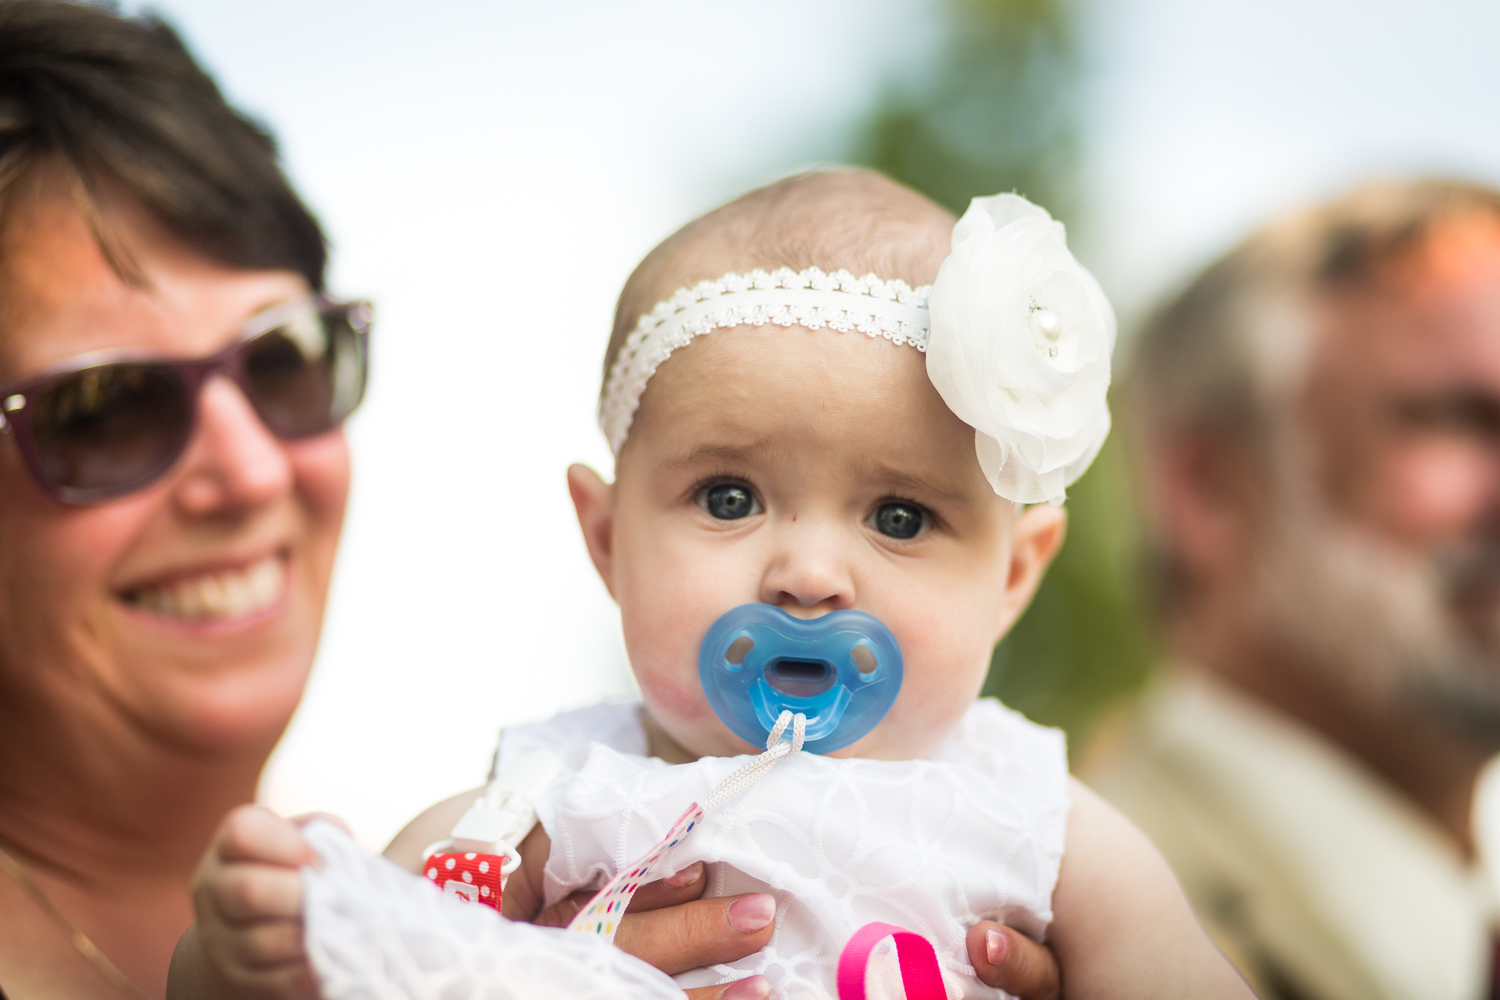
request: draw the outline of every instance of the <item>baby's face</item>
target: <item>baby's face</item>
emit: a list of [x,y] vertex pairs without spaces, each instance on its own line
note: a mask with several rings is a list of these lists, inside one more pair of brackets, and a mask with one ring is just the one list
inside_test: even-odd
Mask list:
[[[628,655],[649,711],[670,736],[698,755],[726,755],[757,750],[733,734],[711,710],[698,679],[698,648],[709,626],[727,610],[748,602],[765,602],[803,619],[850,607],[873,614],[891,629],[904,652],[904,684],[890,713],[871,733],[835,755],[908,760],[932,750],[951,730],[981,689],[994,644],[1025,604],[1036,574],[1011,569],[1013,506],[994,494],[975,459],[973,431],[949,411],[926,377],[922,353],[861,334],[768,327],[716,331],[677,351],[651,378],[617,464],[617,481],[605,496],[609,523],[588,539],[602,574],[620,606]],[[1034,512],[1051,520],[1060,539],[1061,512]]]

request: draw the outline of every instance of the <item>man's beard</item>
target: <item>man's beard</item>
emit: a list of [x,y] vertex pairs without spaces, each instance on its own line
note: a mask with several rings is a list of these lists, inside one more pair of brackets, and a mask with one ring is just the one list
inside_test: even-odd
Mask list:
[[1290,462],[1285,454],[1276,471],[1272,514],[1251,583],[1251,620],[1263,635],[1296,652],[1306,668],[1322,671],[1327,681],[1372,714],[1400,714],[1488,751],[1500,749],[1500,536],[1491,535],[1439,550],[1413,551],[1383,539],[1338,513],[1318,490],[1306,464]]

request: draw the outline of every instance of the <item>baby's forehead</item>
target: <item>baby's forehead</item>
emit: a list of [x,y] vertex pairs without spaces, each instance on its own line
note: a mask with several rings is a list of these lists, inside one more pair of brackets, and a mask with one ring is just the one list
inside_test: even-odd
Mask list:
[[651,450],[678,452],[716,446],[738,447],[756,444],[784,450],[803,447],[830,455],[927,452],[934,457],[950,451],[966,470],[973,464],[972,431],[954,416],[926,377],[924,355],[914,348],[859,332],[766,325],[719,329],[674,351],[659,367],[642,394],[630,437],[652,440]]
[[660,363],[646,387],[647,395],[659,384],[674,393],[701,386],[717,391],[804,394],[816,391],[827,407],[868,399],[893,406],[903,401],[928,400],[946,409],[926,373],[925,355],[916,345],[853,329],[764,322],[720,328],[685,341]]

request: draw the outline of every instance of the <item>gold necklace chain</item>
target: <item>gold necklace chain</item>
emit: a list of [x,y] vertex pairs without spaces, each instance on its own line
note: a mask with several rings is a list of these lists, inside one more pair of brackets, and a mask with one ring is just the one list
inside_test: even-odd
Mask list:
[[76,928],[52,903],[41,888],[10,854],[0,847],[0,869],[21,885],[32,897],[38,907],[48,914],[65,933],[76,950],[120,993],[131,1000],[153,1000],[148,994],[137,986],[120,971],[84,933]]

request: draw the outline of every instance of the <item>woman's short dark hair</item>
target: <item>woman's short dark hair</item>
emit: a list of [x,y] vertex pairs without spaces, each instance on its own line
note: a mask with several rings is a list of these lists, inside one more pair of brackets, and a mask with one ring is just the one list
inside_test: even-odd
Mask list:
[[210,259],[234,268],[296,271],[316,290],[322,289],[328,252],[319,224],[282,175],[272,135],[227,104],[215,83],[198,65],[173,29],[155,16],[125,17],[112,8],[70,0],[0,0],[0,198],[13,181],[40,158],[54,156],[70,173],[107,258],[128,278],[128,260],[111,241],[98,182],[104,175],[121,186],[179,238]]

